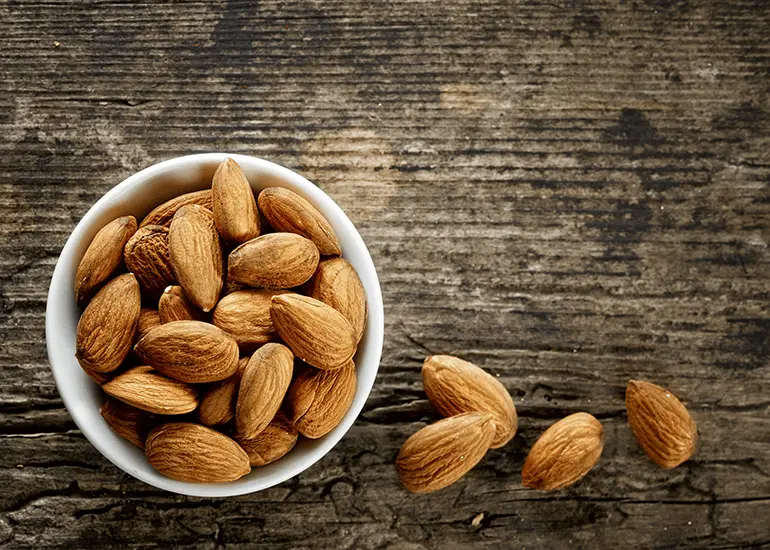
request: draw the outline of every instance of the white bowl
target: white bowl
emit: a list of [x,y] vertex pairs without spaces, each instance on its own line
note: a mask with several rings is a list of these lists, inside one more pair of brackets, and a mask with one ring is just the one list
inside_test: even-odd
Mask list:
[[[49,291],[46,315],[46,337],[49,360],[58,390],[72,418],[89,441],[110,461],[129,474],[153,486],[180,494],[205,497],[238,495],[255,492],[278,484],[304,471],[325,455],[339,441],[352,425],[362,409],[374,383],[381,357],[384,329],[383,303],[378,279],[373,262],[361,237],[350,220],[335,202],[311,182],[289,169],[259,158],[234,154],[208,153],[175,158],[152,166],[126,179],[107,193],[91,208],[77,225],[65,245],[55,268]],[[302,438],[291,452],[274,463],[253,469],[250,474],[234,482],[214,484],[187,483],[165,477],[150,466],[142,450],[116,435],[100,416],[99,409],[104,400],[102,391],[81,369],[75,357],[76,329],[81,310],[76,305],[73,288],[76,270],[87,247],[98,230],[111,220],[124,215],[133,215],[139,220],[153,208],[165,201],[181,194],[209,187],[216,167],[228,156],[239,162],[256,193],[267,187],[280,186],[300,194],[318,209],[332,225],[339,238],[344,257],[356,268],[365,289],[368,305],[368,322],[355,358],[357,369],[357,388],[353,404],[339,425],[327,435],[317,440]]]

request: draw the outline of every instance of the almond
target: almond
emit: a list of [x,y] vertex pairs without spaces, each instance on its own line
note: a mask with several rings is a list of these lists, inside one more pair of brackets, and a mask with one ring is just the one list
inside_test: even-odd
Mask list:
[[320,369],[336,369],[349,362],[355,353],[357,341],[354,329],[343,315],[331,307],[315,299],[297,294],[292,293],[274,296],[272,300],[271,315],[277,331],[283,341],[288,345],[295,355],[309,364]]
[[280,290],[276,291],[266,290],[240,290],[227,295],[220,300],[212,314],[212,323],[234,337],[238,343],[240,347],[250,350],[273,339],[275,335],[275,330],[270,312],[272,296],[287,292]]
[[259,208],[272,227],[279,231],[299,234],[313,241],[322,255],[339,255],[341,252],[338,238],[331,226],[321,213],[306,200],[297,194],[287,189],[278,187],[270,187],[262,191],[259,195]]
[[447,487],[457,481],[475,466],[485,456],[495,435],[494,417],[490,414],[473,412],[459,415],[444,419],[423,428],[408,438],[401,448],[396,461],[396,467],[403,485],[410,491],[416,493],[427,493]]
[[236,400],[241,379],[246,366],[251,358],[246,357],[239,359],[237,372],[225,380],[213,383],[206,389],[200,400],[198,411],[199,418],[204,425],[213,426],[228,423],[235,415]]
[[79,304],[87,302],[95,293],[99,286],[111,276],[122,263],[124,247],[137,229],[136,219],[132,216],[125,216],[116,219],[104,226],[95,236],[89,245],[78,267],[75,278],[75,289],[76,299]]
[[78,323],[76,342],[76,357],[83,368],[100,373],[110,372],[118,368],[130,351],[137,328],[141,307],[141,299],[139,286],[134,274],[124,274],[107,283],[96,295],[85,309]]
[[245,450],[249,457],[251,466],[263,466],[279,459],[286,455],[295,445],[298,439],[298,430],[279,412],[266,427],[256,437],[249,439],[237,438],[238,443]]
[[157,301],[164,289],[175,280],[170,261],[168,242],[168,229],[159,225],[148,225],[139,229],[127,243],[124,250],[124,258],[127,269],[136,275],[142,291],[153,301]]
[[137,339],[143,338],[149,330],[161,324],[158,310],[150,308],[141,308],[138,324],[137,333]]
[[232,158],[227,158],[218,167],[213,177],[212,186],[212,209],[217,229],[224,240],[231,243],[242,243],[258,236],[260,232],[260,220],[254,195],[251,187],[241,167]]
[[513,438],[517,430],[517,415],[512,398],[503,385],[495,378],[472,363],[447,355],[436,355],[426,358],[422,370],[422,377],[425,391],[432,404],[442,416],[448,417],[467,412],[487,412],[494,415],[496,427],[496,435],[490,447],[500,448]]
[[203,207],[193,205],[180,208],[175,215],[170,226],[168,239],[171,262],[176,279],[182,287],[190,301],[205,312],[209,311],[216,305],[224,283],[222,250],[212,213]]
[[629,423],[639,445],[656,464],[663,468],[673,468],[688,460],[695,452],[698,440],[697,427],[689,412],[679,399],[666,389],[648,382],[632,380],[628,384],[626,391],[626,406]]
[[240,245],[230,253],[228,261],[228,280],[255,287],[280,288],[289,288],[301,285],[312,277],[318,265],[319,253],[315,245],[308,239],[291,233],[273,233],[258,237]]
[[235,418],[237,431],[240,436],[246,439],[254,438],[266,427],[275,416],[279,409],[292,379],[294,356],[288,348],[279,343],[268,343],[257,350],[250,359],[243,374],[238,393]]
[[312,281],[310,296],[327,304],[343,314],[353,327],[356,333],[356,340],[360,341],[366,324],[367,314],[367,302],[363,286],[357,273],[351,264],[343,258],[332,258],[320,262]]
[[206,319],[206,315],[199,309],[188,299],[181,286],[177,285],[171,285],[166,288],[160,298],[158,306],[159,321],[163,324],[174,321],[185,320],[197,320],[202,321]]
[[135,351],[142,360],[167,376],[187,383],[199,383],[212,382],[228,378],[236,371],[238,363],[238,346],[234,339],[213,325],[198,321],[174,321],[152,329],[135,345]]
[[144,227],[148,225],[159,225],[168,227],[177,211],[184,206],[189,205],[198,205],[210,210],[212,207],[212,193],[210,189],[188,193],[173,198],[160,205],[150,212],[142,221],[140,227]]
[[343,367],[332,371],[309,369],[302,373],[292,383],[286,397],[289,417],[300,433],[309,438],[316,439],[325,435],[337,426],[350,408],[356,393],[356,374],[355,365],[351,361]]
[[248,455],[237,443],[230,438],[210,428],[192,423],[167,423],[152,430],[146,440],[146,455],[149,462],[153,467],[166,476],[180,481],[210,483],[233,481],[249,473],[251,469]]
[[118,368],[114,371],[108,373],[104,373],[98,372],[88,368],[86,368],[81,365],[81,367],[86,374],[98,385],[100,386],[109,381],[113,377],[114,373],[118,372]]
[[128,405],[116,399],[109,398],[100,409],[100,413],[112,430],[122,437],[140,448],[144,448],[145,444],[145,440],[149,432],[158,424],[159,420],[155,415]]
[[153,413],[165,415],[184,414],[195,410],[198,404],[198,391],[190,385],[169,378],[155,371],[150,366],[139,366],[117,376],[102,386],[103,390],[109,395],[137,408]]
[[522,473],[522,482],[524,486],[540,490],[555,490],[571,485],[586,475],[597,464],[603,449],[603,429],[601,423],[592,415],[585,413],[575,413],[553,424],[542,434],[532,447],[526,459]]

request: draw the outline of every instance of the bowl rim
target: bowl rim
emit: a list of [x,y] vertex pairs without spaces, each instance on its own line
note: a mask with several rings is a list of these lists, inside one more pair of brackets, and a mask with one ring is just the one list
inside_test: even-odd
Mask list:
[[[384,339],[384,309],[380,284],[374,264],[362,237],[340,206],[315,184],[293,170],[259,157],[223,152],[213,152],[181,156],[159,162],[129,176],[108,191],[93,204],[72,230],[57,260],[48,290],[45,325],[47,354],[57,389],[68,412],[83,435],[102,455],[124,472],[154,487],[183,495],[203,497],[235,496],[257,492],[279,484],[305,471],[327,454],[344,436],[358,417],[370,394],[379,369]],[[64,383],[67,368],[63,362],[70,359],[57,350],[54,341],[61,331],[55,324],[63,314],[60,297],[62,293],[69,292],[74,303],[74,294],[68,284],[66,271],[71,268],[71,262],[80,263],[75,250],[87,236],[97,219],[114,205],[119,204],[122,196],[147,180],[182,169],[222,162],[227,157],[260,169],[273,176],[301,189],[304,196],[323,211],[334,211],[335,223],[342,225],[346,235],[352,239],[366,271],[358,276],[368,281],[366,294],[368,310],[365,347],[368,354],[374,353],[367,362],[364,386],[358,385],[354,403],[338,426],[323,438],[314,441],[319,443],[301,460],[279,475],[274,475],[266,482],[259,477],[240,484],[236,482],[208,484],[183,482],[162,476],[151,477],[132,465],[134,459],[124,456],[93,434],[84,410],[76,404],[77,392],[71,394]],[[364,369],[357,364],[359,378]]]

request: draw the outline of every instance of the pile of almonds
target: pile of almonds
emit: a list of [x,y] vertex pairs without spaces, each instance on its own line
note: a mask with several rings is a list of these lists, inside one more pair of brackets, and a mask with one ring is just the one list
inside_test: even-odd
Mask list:
[[[420,430],[407,439],[399,452],[396,467],[403,485],[412,492],[421,493],[436,491],[457,481],[481,461],[489,449],[501,448],[515,436],[518,426],[517,414],[511,396],[498,380],[475,365],[452,356],[437,355],[426,358],[421,370],[425,391],[434,408],[445,418]],[[548,428],[533,445],[525,461],[522,472],[522,482],[524,486],[540,490],[555,490],[571,485],[588,473],[599,461],[603,449],[604,435],[601,423],[592,415],[581,412],[563,418]],[[626,407],[630,425],[639,445],[655,463],[664,468],[674,468],[691,457],[697,447],[697,428],[687,409],[675,396],[663,388],[647,382],[629,381],[626,392]]]
[[75,299],[84,308],[77,329],[77,358],[82,368],[109,396],[100,413],[116,433],[145,450],[149,463],[165,476],[186,482],[221,482],[234,480],[287,454],[301,436],[314,439],[329,433],[341,420],[353,402],[356,389],[356,369],[353,358],[367,322],[365,291],[354,268],[342,256],[338,239],[328,221],[309,202],[290,190],[275,187],[264,189],[256,199],[240,165],[228,158],[216,169],[210,189],[175,197],[152,210],[138,226],[135,217],[125,216],[110,222],[95,235],[76,272]]

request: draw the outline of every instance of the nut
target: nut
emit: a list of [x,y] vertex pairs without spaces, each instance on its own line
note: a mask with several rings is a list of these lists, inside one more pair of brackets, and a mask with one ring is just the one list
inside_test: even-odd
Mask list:
[[273,233],[258,237],[239,246],[230,253],[228,260],[228,279],[248,286],[284,289],[298,286],[309,280],[313,275],[318,265],[319,255],[317,247],[309,239],[290,233]]
[[168,227],[177,211],[184,206],[189,205],[197,205],[205,208],[211,210],[212,206],[212,192],[209,188],[201,191],[192,192],[175,197],[163,203],[151,211],[141,222],[140,227],[144,227],[148,225],[159,225]]
[[356,393],[356,373],[355,366],[351,360],[346,366],[335,370],[327,371],[309,368],[293,381],[286,396],[287,408],[290,419],[300,433],[308,438],[317,439],[327,434],[337,426],[350,408]]
[[232,158],[227,158],[218,167],[213,177],[212,186],[212,210],[217,229],[223,240],[232,243],[243,243],[258,236],[260,232],[260,220],[254,195],[250,185],[241,167]]
[[366,324],[367,314],[367,302],[363,286],[357,273],[351,264],[343,258],[332,258],[320,262],[312,281],[310,296],[325,303],[343,314],[355,330],[357,343],[361,339]]
[[184,414],[195,410],[198,405],[198,391],[192,386],[166,377],[147,366],[139,366],[117,376],[102,386],[107,394],[139,409],[158,414],[167,415]]
[[164,289],[175,280],[170,261],[168,242],[168,229],[159,225],[148,225],[139,229],[127,243],[124,250],[124,258],[127,269],[135,274],[142,290],[152,301],[157,301]]

